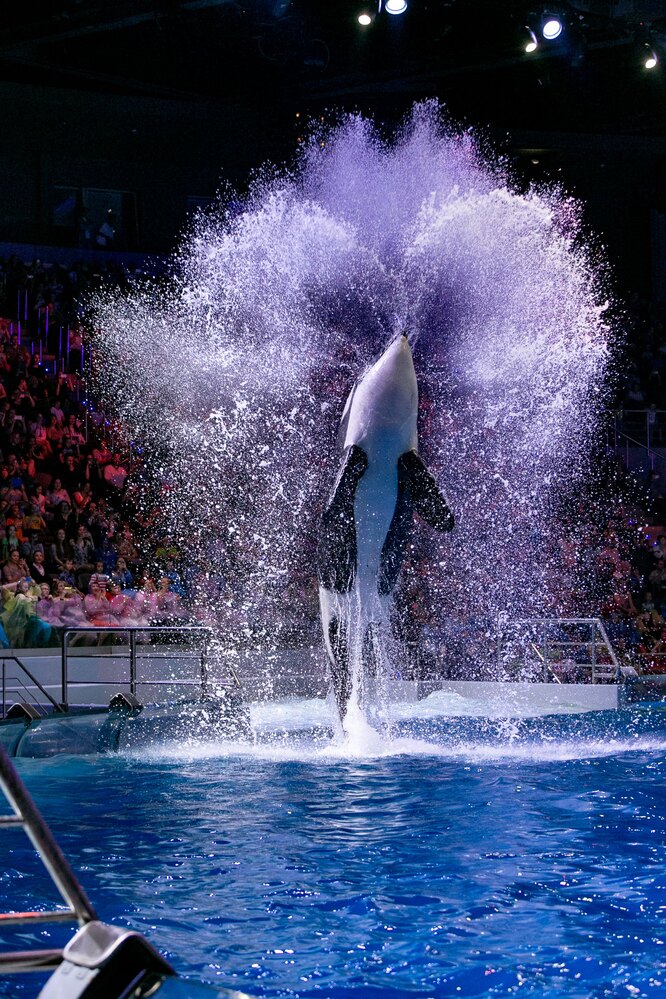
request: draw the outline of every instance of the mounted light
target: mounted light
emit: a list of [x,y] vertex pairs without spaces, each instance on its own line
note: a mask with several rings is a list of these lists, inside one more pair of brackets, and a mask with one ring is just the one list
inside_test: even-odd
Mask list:
[[393,15],[399,15],[404,13],[407,9],[408,4],[407,4],[406,0],[385,0],[384,8],[387,13]]
[[646,51],[644,55],[644,66],[646,70],[651,70],[657,67],[659,63],[659,60],[657,54],[653,49],[646,45]]
[[535,52],[538,48],[538,41],[536,35],[528,25],[526,25],[525,29],[528,35],[528,39],[525,44],[524,49],[526,53],[531,53]]
[[362,12],[364,13],[359,14],[357,19],[359,24],[364,27],[371,25],[374,19],[373,15],[366,12]]
[[548,41],[554,41],[563,33],[563,22],[557,17],[548,15],[544,21],[541,31],[544,38]]

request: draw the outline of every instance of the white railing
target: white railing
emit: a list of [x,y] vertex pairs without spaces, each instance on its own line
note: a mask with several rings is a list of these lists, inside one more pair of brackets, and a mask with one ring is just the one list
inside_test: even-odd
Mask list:
[[498,666],[504,672],[528,674],[540,673],[544,682],[613,682],[619,680],[622,670],[602,621],[597,618],[537,618],[516,621],[502,629],[498,637]]

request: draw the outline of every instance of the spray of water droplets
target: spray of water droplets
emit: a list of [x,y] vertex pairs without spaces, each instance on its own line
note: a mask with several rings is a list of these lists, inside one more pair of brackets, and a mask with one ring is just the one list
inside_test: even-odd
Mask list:
[[310,143],[292,173],[259,177],[239,210],[237,201],[198,219],[174,259],[173,277],[122,292],[103,290],[89,304],[89,326],[95,331],[94,364],[98,389],[144,449],[143,481],[159,510],[156,524],[192,567],[201,617],[217,621],[229,645],[294,643],[315,635],[317,609],[314,552],[317,522],[339,459],[336,430],[346,396],[357,376],[399,329],[409,331],[421,393],[420,437],[422,454],[444,488],[458,522],[453,534],[439,537],[420,527],[404,570],[403,588],[417,592],[431,622],[472,616],[485,621],[576,610],[567,603],[583,569],[562,562],[571,520],[562,520],[562,500],[585,475],[610,361],[610,325],[601,270],[584,244],[578,204],[557,190],[513,190],[501,166],[484,158],[474,137],[443,122],[437,106],[417,105],[399,135],[387,144],[368,120],[352,115]]

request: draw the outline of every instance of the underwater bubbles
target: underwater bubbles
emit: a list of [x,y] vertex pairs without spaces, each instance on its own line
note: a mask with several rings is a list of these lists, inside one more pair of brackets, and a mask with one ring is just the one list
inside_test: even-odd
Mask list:
[[290,173],[265,172],[256,178],[240,210],[230,202],[197,220],[174,257],[172,276],[122,292],[102,290],[88,305],[97,389],[144,448],[141,503],[152,508],[156,534],[176,546],[191,566],[201,619],[217,623],[231,648],[250,643],[266,648],[318,639],[314,551],[317,522],[338,462],[337,425],[351,384],[396,332],[405,329],[410,336],[421,396],[420,448],[450,501],[458,523],[452,535],[439,536],[420,526],[405,567],[403,588],[419,593],[430,626],[450,627],[471,615],[481,624],[476,661],[484,658],[483,628],[491,621],[572,611],[570,593],[584,590],[586,569],[572,559],[567,543],[576,531],[574,511],[562,515],[562,502],[585,477],[610,367],[611,326],[604,270],[587,247],[576,202],[555,189],[516,191],[501,164],[487,158],[473,134],[455,129],[432,102],[417,106],[392,142],[382,138],[371,121],[352,115],[311,141]]

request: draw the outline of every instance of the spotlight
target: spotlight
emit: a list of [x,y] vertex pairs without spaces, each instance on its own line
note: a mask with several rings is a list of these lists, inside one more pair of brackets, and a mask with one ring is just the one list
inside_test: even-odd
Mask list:
[[538,43],[537,38],[535,34],[530,27],[526,25],[525,29],[528,35],[528,40],[525,44],[524,49],[526,53],[531,53],[535,52],[538,48]]
[[385,0],[384,7],[385,10],[388,14],[395,15],[403,14],[407,9],[408,4],[407,4],[406,0]]
[[547,15],[542,26],[542,36],[548,41],[554,41],[563,33],[563,23],[558,17]]
[[645,52],[643,57],[644,61],[644,69],[651,70],[658,66],[659,60],[656,51],[646,44],[645,48]]
[[366,12],[362,12],[364,13],[359,14],[357,19],[359,24],[364,27],[366,27],[373,23],[373,19],[374,19],[372,15]]

